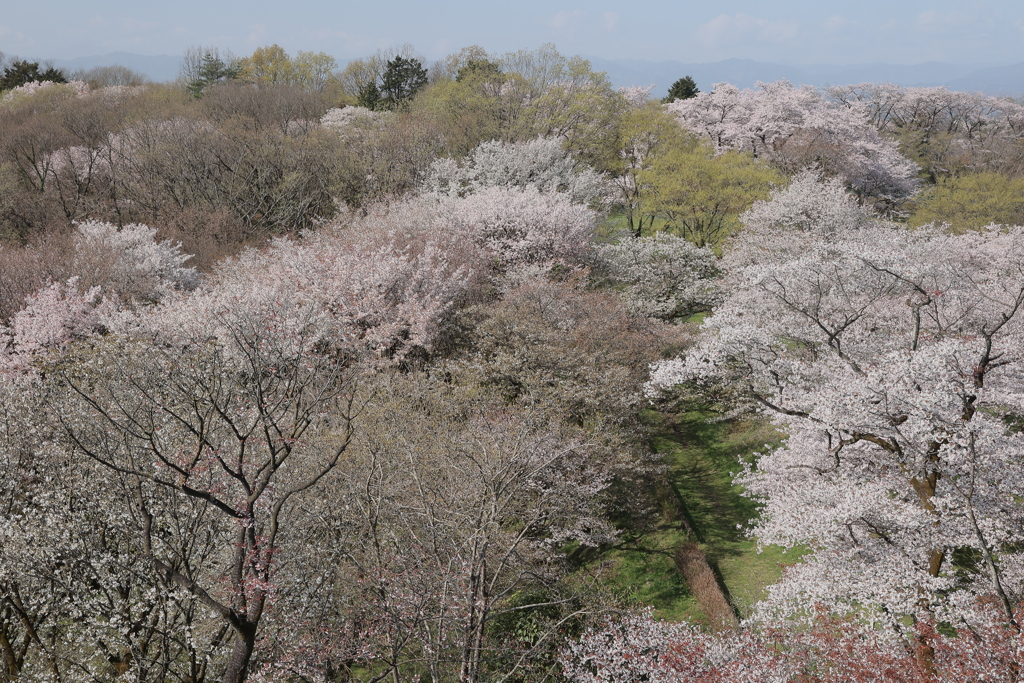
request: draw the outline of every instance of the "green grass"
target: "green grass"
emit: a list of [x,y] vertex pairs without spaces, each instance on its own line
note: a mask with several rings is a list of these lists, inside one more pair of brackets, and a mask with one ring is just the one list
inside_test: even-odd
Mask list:
[[609,582],[630,601],[654,607],[658,616],[665,619],[703,621],[703,614],[674,565],[673,553],[686,539],[685,526],[679,516],[679,509],[685,515],[710,563],[719,574],[731,600],[743,617],[747,615],[751,606],[764,595],[765,588],[780,577],[783,566],[799,559],[796,553],[783,553],[781,548],[767,547],[759,554],[756,541],[746,536],[741,528],[757,515],[757,507],[733,482],[732,474],[741,468],[740,459],[748,459],[767,444],[777,443],[779,438],[770,425],[750,420],[709,422],[710,413],[697,410],[678,414],[648,413],[654,448],[663,455],[672,500],[667,501],[656,528],[646,533],[629,535],[619,545],[604,552],[602,559],[610,564]]
[[[598,226],[595,232],[598,241],[603,242],[611,240],[620,233],[629,229],[627,223],[625,213],[620,210],[609,213]],[[645,222],[643,236],[649,236],[665,229],[667,224],[665,220],[661,218],[655,218],[653,226],[648,227]]]

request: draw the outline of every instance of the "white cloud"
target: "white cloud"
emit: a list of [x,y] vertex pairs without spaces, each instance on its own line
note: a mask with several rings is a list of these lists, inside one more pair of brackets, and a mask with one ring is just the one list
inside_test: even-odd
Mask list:
[[609,11],[604,13],[603,16],[604,24],[606,31],[611,32],[615,30],[618,26],[620,17],[616,12]]
[[740,13],[732,15],[722,14],[697,28],[697,36],[708,47],[717,47],[752,40],[777,43],[785,42],[794,39],[798,32],[798,26],[795,22],[785,21],[773,21]]

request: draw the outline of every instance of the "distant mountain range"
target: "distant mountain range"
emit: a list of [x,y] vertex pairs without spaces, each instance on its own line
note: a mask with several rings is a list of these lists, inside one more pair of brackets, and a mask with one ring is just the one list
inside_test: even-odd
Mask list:
[[[928,62],[912,65],[885,64],[881,63],[839,66],[817,65],[793,66],[743,59],[731,59],[710,63],[691,63],[626,59],[612,60],[588,57],[596,70],[606,71],[614,86],[655,84],[654,95],[663,96],[673,81],[690,74],[703,92],[710,90],[715,82],[728,82],[741,87],[752,87],[758,81],[788,80],[793,83],[820,86],[869,82],[889,82],[907,86],[947,86],[952,90],[978,91],[994,95],[1024,96],[1024,63],[998,66],[959,65],[950,63]],[[115,52],[103,55],[66,60],[51,60],[55,66],[69,71],[118,64],[145,74],[155,81],[173,80],[178,76],[181,56],[148,56],[122,52]]]
[[182,56],[169,56],[165,55],[151,56],[122,52],[114,52],[109,54],[71,59],[63,59],[45,60],[68,73],[81,69],[87,70],[95,67],[102,66],[120,65],[146,75],[155,82],[171,81],[178,78]]
[[606,72],[615,86],[655,84],[654,95],[663,96],[674,81],[685,75],[692,76],[702,91],[709,91],[716,82],[728,82],[742,88],[753,87],[757,81],[769,82],[784,79],[799,85],[827,86],[868,82],[880,83],[887,82],[907,86],[948,86],[951,90],[978,91],[993,95],[1024,96],[1024,63],[984,67],[935,62],[907,65],[886,64],[882,63],[839,66],[813,65],[797,67],[745,59],[730,59],[712,63],[685,63],[672,61],[612,60],[589,58],[595,69]]

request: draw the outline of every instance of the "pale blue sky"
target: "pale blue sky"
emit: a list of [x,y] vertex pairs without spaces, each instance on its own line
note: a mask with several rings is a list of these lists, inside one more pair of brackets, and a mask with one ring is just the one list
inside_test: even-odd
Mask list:
[[536,47],[551,41],[564,53],[599,57],[708,62],[735,57],[794,64],[945,61],[974,64],[1004,64],[1024,62],[1024,0],[942,0],[934,3],[909,0],[860,0],[854,3],[819,0],[708,2],[641,0],[635,2],[536,0],[500,3],[464,0],[432,3],[392,0],[331,2],[327,0],[164,0],[157,2],[118,0],[39,0],[7,3],[0,15],[0,52],[34,57],[64,59],[122,51],[144,54],[181,54],[189,45],[216,45],[244,56],[260,45],[277,43],[293,52],[300,49],[329,52],[341,61],[370,54],[376,49],[409,42],[430,60],[477,43],[494,52]]

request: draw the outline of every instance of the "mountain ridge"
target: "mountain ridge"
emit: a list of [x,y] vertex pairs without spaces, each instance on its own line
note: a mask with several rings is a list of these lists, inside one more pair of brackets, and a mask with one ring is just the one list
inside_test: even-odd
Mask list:
[[[596,70],[605,71],[614,86],[643,85],[655,84],[654,96],[663,96],[672,82],[686,75],[691,75],[702,91],[709,91],[717,82],[728,82],[742,88],[752,87],[759,81],[767,82],[784,79],[796,84],[823,86],[868,82],[889,82],[905,86],[946,86],[953,90],[977,91],[992,95],[1024,96],[1024,63],[997,65],[971,65],[932,61],[908,65],[902,64],[874,63],[843,65],[804,65],[798,66],[736,58],[704,63],[689,63],[672,60],[614,59],[586,56]],[[145,74],[154,81],[171,81],[178,76],[182,56],[158,55],[142,55],[125,52],[112,53],[69,59],[40,60],[69,71],[118,64]]]

